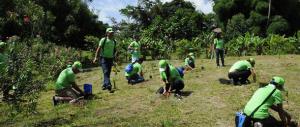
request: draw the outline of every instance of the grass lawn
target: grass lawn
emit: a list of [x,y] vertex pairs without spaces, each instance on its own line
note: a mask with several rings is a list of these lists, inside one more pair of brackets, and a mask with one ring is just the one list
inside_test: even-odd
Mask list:
[[[234,127],[234,118],[235,112],[241,110],[252,95],[255,90],[259,87],[258,83],[251,83],[250,85],[238,86],[220,84],[219,78],[227,78],[227,73],[232,64],[238,60],[250,58],[248,57],[227,57],[225,60],[226,67],[222,68],[217,68],[215,64],[215,60],[211,61],[207,59],[197,59],[196,62],[197,69],[186,74],[184,78],[185,86],[184,91],[188,91],[192,94],[179,101],[174,97],[165,98],[155,94],[156,90],[163,85],[159,76],[158,65],[158,61],[148,61],[144,63],[145,76],[149,81],[133,86],[127,84],[122,67],[120,72],[116,77],[112,72],[112,78],[116,78],[117,90],[113,93],[100,90],[102,81],[102,74],[101,69],[95,68],[89,72],[79,74],[77,80],[78,84],[90,83],[93,84],[93,92],[96,96],[96,99],[87,102],[83,105],[76,105],[63,104],[53,108],[51,97],[54,95],[54,90],[50,90],[43,92],[38,104],[38,113],[30,115],[18,115],[13,119],[9,118],[8,107],[4,103],[0,103],[0,126],[72,126],[129,127],[143,127],[147,126],[152,127],[170,127],[174,126],[179,127]],[[283,106],[292,116],[295,120],[300,121],[300,86],[299,82],[300,68],[300,55],[285,55],[283,56],[253,56],[256,60],[256,69],[258,77],[258,82],[267,82],[274,76],[281,76],[285,78],[286,82],[285,88],[289,92],[284,92],[285,101]],[[171,63],[176,66],[182,65],[184,61],[172,60]],[[272,112],[273,116],[279,117],[276,113]],[[150,74],[153,78],[149,79]],[[203,71],[200,66],[204,67]]]

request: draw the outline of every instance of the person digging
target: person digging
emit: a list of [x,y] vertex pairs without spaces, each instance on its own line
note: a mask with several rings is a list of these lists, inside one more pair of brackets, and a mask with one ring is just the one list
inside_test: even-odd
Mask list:
[[248,78],[252,73],[253,81],[256,82],[256,74],[254,68],[255,64],[255,60],[252,58],[247,59],[249,60],[244,60],[238,61],[235,63],[233,65],[230,69],[228,74],[228,78],[232,81],[234,85],[243,84],[250,83],[248,79]]
[[59,102],[65,102],[74,103],[78,102],[79,99],[84,98],[84,93],[78,86],[75,82],[75,75],[82,71],[82,64],[78,61],[76,61],[72,66],[63,70],[60,74],[56,82],[55,91],[56,95],[54,96],[53,97],[53,103],[55,107]]
[[144,79],[142,67],[143,59],[141,58],[136,61],[126,66],[125,71],[125,75],[128,82],[128,83],[133,85],[134,84],[139,83],[145,81]]
[[[281,77],[276,76],[274,77],[273,77],[269,84],[263,87],[258,89],[253,95],[246,105],[243,112],[246,116],[245,127],[249,127],[254,125],[254,127],[286,127],[290,125],[291,121],[291,117],[283,108],[283,99],[282,92],[284,89],[285,80]],[[279,115],[281,122],[277,121],[269,112],[269,109],[276,111]]]
[[193,70],[195,67],[195,60],[194,53],[189,53],[186,59],[185,60],[185,66],[186,70],[185,68],[186,71],[191,70]]
[[173,91],[174,89],[175,93],[174,96],[178,98],[181,98],[181,91],[184,87],[184,83],[183,80],[178,71],[174,66],[170,64],[165,60],[160,60],[159,65],[159,69],[161,78],[165,85],[165,87],[160,87],[157,92],[158,93],[162,94],[168,97],[169,95],[170,97],[171,91]]

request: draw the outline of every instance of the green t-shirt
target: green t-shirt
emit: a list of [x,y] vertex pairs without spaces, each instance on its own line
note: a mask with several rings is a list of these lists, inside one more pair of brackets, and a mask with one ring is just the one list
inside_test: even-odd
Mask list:
[[101,47],[101,49],[103,45],[104,43],[104,45],[103,49],[102,48],[101,50],[101,56],[107,58],[112,58],[114,57],[114,53],[115,43],[114,41],[108,38],[106,38],[106,40],[105,45],[104,42],[105,38],[102,38],[99,43],[99,47]]
[[246,70],[250,70],[252,67],[250,63],[251,62],[249,62],[246,60],[240,60],[242,61],[238,61],[235,63],[233,65],[230,69],[229,72],[242,71]]
[[[176,68],[172,65],[169,64],[170,70],[170,76],[168,82],[172,82],[171,83],[177,80],[182,80],[182,79],[179,73]],[[163,80],[167,80],[167,76],[165,71],[161,72],[160,71],[160,75]]]
[[214,39],[214,44],[215,44],[217,49],[223,49],[224,47],[224,43],[223,39]]
[[125,72],[125,76],[129,76],[129,77],[135,74],[140,74],[142,71],[142,65],[138,63],[134,63],[136,64],[133,64],[133,70],[129,73]]
[[68,69],[64,69],[60,74],[57,80],[56,85],[56,90],[60,90],[66,88],[66,87],[70,87],[72,84],[73,83],[75,82],[75,74],[72,69],[73,68],[66,68]]
[[7,62],[8,56],[6,54],[2,53],[0,53],[0,72],[2,75],[5,71],[7,64],[8,60]]
[[[251,98],[249,102],[246,105],[244,111],[244,113],[250,116],[253,111],[260,105],[261,105],[263,101],[267,98],[270,93],[274,90],[275,86],[271,84],[270,84],[266,86],[258,89]],[[268,109],[273,105],[282,104],[283,100],[282,94],[280,90],[276,89],[275,91],[263,105],[254,113],[253,118],[260,119],[264,119],[270,116]]]
[[191,58],[187,57],[185,60],[185,64],[186,66],[190,64],[190,63],[194,63],[194,61],[195,61],[193,57]]
[[140,50],[140,44],[138,42],[134,41],[129,45],[133,50],[132,53],[132,57],[135,58],[140,58],[140,53],[141,55]]

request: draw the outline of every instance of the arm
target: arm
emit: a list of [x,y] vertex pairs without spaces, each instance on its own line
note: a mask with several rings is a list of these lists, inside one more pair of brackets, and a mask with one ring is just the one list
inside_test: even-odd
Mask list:
[[278,112],[279,115],[282,122],[286,126],[290,123],[291,119],[291,117],[283,108],[282,104],[278,104],[276,105],[272,105],[271,108],[272,109],[277,112]]
[[170,97],[171,87],[170,83],[165,82],[165,90],[163,94],[164,95],[168,97],[169,95]]
[[184,65],[186,66],[185,69],[187,71],[192,70],[194,69],[190,66],[188,65]]
[[161,72],[161,76],[163,83],[164,81],[165,87],[163,95],[168,96],[170,95],[170,91],[169,93],[170,89],[171,91],[170,87],[171,89],[170,84],[167,79],[165,72]]
[[253,67],[251,70],[252,78],[253,76],[253,81],[256,82],[256,73]]
[[214,39],[213,48],[214,51],[216,49],[216,45],[217,41],[218,40]]
[[99,45],[96,51],[95,56],[95,57],[93,61],[93,63],[96,63],[98,56],[100,50],[101,52],[101,47]]
[[140,73],[141,78],[142,77],[144,77],[144,74],[142,70]]
[[72,82],[72,87],[82,95],[84,95],[84,93],[78,86],[75,82],[73,84]]
[[130,43],[128,47],[128,50],[134,50],[133,47],[133,43]]

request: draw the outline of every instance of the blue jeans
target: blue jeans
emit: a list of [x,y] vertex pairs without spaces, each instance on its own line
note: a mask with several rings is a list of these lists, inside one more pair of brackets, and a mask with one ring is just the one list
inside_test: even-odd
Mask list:
[[102,87],[106,88],[111,87],[110,75],[113,64],[113,58],[106,58],[102,57],[100,60],[100,63],[102,67],[104,78],[103,85]]
[[127,75],[126,80],[127,78],[128,82],[133,84],[143,82],[144,80],[145,79],[141,76],[137,74],[135,74],[129,77]]

